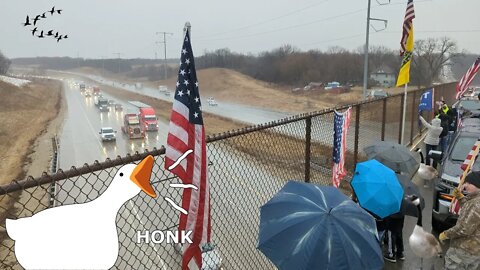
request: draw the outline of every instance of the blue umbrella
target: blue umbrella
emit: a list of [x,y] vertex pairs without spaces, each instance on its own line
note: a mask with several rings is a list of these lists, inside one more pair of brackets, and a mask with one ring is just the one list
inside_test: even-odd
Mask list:
[[373,217],[334,187],[289,181],[271,200],[261,207],[258,249],[264,254],[280,269],[381,269],[384,264],[382,253],[378,240],[376,225]]
[[369,160],[358,164],[357,163],[356,168],[351,184],[361,206],[380,217],[383,218],[399,211],[404,193],[402,186],[400,184],[394,171],[384,165],[376,160]]

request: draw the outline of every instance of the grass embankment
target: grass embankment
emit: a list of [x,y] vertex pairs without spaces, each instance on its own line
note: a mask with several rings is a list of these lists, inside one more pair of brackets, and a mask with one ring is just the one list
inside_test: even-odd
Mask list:
[[[30,155],[34,150],[35,141],[40,135],[46,131],[48,123],[56,117],[60,109],[61,103],[61,92],[62,86],[60,82],[49,80],[36,80],[31,83],[22,87],[18,87],[0,81],[0,153],[2,153],[0,165],[0,185],[7,184],[14,180],[20,180],[25,178],[28,164],[30,164]],[[6,215],[12,206],[19,194],[8,194],[10,195],[0,197],[0,220],[4,220]],[[44,153],[44,155],[50,156],[52,153]]]

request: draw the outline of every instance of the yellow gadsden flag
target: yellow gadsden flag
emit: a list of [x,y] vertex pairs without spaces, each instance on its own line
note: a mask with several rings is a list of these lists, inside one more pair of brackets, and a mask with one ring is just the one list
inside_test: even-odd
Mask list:
[[413,26],[412,24],[406,44],[406,49],[403,55],[402,65],[401,66],[397,80],[396,87],[400,86],[408,83],[410,79],[410,67],[412,58],[413,50]]

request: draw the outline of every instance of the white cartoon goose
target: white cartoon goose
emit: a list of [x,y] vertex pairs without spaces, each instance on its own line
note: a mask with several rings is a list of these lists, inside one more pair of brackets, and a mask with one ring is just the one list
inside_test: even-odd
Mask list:
[[30,217],[14,220],[6,219],[6,227],[9,237],[15,241],[15,254],[19,263],[26,269],[108,269],[112,267],[117,259],[119,249],[116,222],[117,212],[125,202],[134,197],[142,190],[150,196],[156,198],[155,192],[150,184],[150,177],[154,160],[153,156],[148,156],[137,165],[133,164],[124,165],[120,168],[106,191],[96,199],[87,203],[62,206],[45,210]]

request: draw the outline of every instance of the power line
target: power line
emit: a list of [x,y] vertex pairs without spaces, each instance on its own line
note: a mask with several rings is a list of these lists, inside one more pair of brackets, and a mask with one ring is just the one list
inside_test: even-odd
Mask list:
[[166,64],[167,60],[166,55],[167,48],[167,44],[166,35],[173,35],[173,33],[165,32],[156,32],[156,34],[163,34],[163,42],[156,42],[159,43],[163,43],[164,45],[164,78],[166,81],[167,77],[167,68]]
[[268,23],[279,19],[284,18],[311,8],[319,5],[329,1],[330,0],[326,0],[318,3],[313,4],[285,14],[275,17],[256,23],[232,29],[228,31],[221,32],[208,35],[199,37],[200,39],[206,37],[216,36],[234,32],[246,29]]

